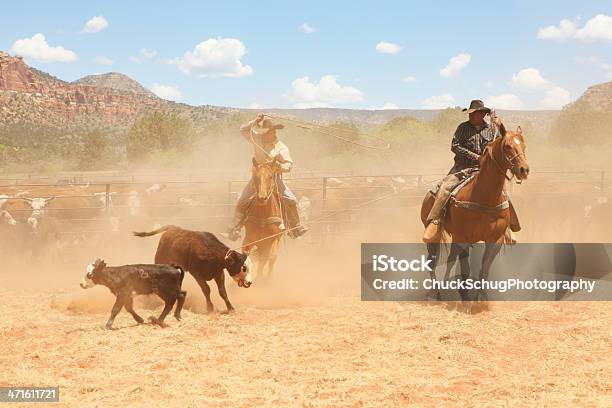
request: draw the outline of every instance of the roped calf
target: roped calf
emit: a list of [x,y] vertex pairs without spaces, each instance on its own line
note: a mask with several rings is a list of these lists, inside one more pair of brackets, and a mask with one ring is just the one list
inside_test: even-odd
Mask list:
[[158,318],[150,317],[150,321],[163,327],[167,327],[164,320],[176,301],[176,307],[174,316],[177,320],[181,319],[181,311],[187,294],[181,287],[185,272],[180,266],[155,264],[140,264],[111,267],[107,266],[103,260],[98,259],[87,267],[87,272],[80,285],[84,289],[90,288],[96,285],[102,285],[108,287],[111,292],[116,295],[116,300],[112,308],[111,314],[105,326],[107,329],[111,329],[114,319],[124,306],[133,317],[139,325],[145,321],[133,310],[133,295],[156,293],[165,303],[165,307]]

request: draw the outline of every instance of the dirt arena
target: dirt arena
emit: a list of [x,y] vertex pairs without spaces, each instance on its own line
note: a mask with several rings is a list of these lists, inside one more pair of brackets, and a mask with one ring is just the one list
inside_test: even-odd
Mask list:
[[[415,206],[401,206],[400,212],[391,212],[382,202],[379,209],[372,209],[352,235],[340,235],[323,244],[305,239],[283,243],[276,273],[271,284],[255,283],[247,290],[228,282],[228,293],[237,311],[229,315],[221,313],[223,304],[212,284],[215,313],[205,314],[204,297],[191,276],[186,277],[187,302],[181,323],[168,317],[169,328],[136,324],[125,310],[119,314],[111,331],[102,329],[115,298],[104,287],[82,290],[78,286],[88,263],[101,256],[111,265],[152,261],[158,237],[140,239],[124,235],[111,245],[86,247],[65,258],[39,262],[2,259],[0,271],[0,346],[1,386],[60,386],[60,407],[120,407],[127,406],[238,407],[281,406],[339,407],[386,406],[612,406],[612,302],[520,302],[490,303],[478,313],[468,313],[452,304],[404,302],[361,302],[359,296],[359,242],[417,242],[421,229],[418,223]],[[552,212],[544,207],[528,208],[526,200],[516,205],[528,226],[521,241],[570,241],[576,229],[570,224],[542,236],[529,232],[529,224]],[[157,315],[161,308],[158,302],[140,298],[135,307],[142,316]]]

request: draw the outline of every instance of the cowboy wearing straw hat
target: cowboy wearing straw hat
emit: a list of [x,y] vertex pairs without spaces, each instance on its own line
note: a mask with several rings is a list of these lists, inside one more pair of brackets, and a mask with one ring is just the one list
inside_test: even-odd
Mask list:
[[[309,230],[300,224],[296,198],[292,191],[285,185],[280,175],[291,171],[293,163],[288,147],[277,138],[277,130],[283,129],[284,125],[275,123],[270,119],[259,113],[255,119],[240,127],[240,131],[243,137],[253,145],[255,162],[262,164],[267,162],[274,158],[279,158],[278,165],[277,186],[281,195],[283,205],[286,210],[288,227],[290,229],[288,233],[292,238],[297,238]],[[251,201],[256,193],[256,189],[252,178],[247,184],[241,194],[236,207],[234,223],[225,235],[228,239],[237,240],[240,236],[240,231],[244,223]]]
[[[436,195],[434,204],[427,218],[427,226],[422,240],[427,243],[439,242],[442,230],[441,222],[445,207],[453,190],[457,186],[469,176],[478,169],[480,157],[488,143],[498,136],[484,119],[486,115],[491,114],[491,109],[485,106],[481,100],[472,100],[469,107],[461,110],[469,114],[469,119],[458,126],[452,139],[451,150],[455,155],[454,164],[447,176],[442,179]],[[510,202],[510,230],[515,231],[521,230],[513,207]],[[500,117],[493,117],[492,120],[498,130],[501,123]],[[515,242],[509,231],[507,237]]]

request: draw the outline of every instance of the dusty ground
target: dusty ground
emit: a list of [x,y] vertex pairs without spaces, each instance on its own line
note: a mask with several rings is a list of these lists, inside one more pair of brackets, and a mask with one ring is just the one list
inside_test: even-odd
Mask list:
[[[439,305],[416,303],[384,303],[362,302],[357,297],[331,297],[323,301],[287,307],[260,308],[234,296],[238,311],[231,315],[184,312],[183,322],[169,321],[171,328],[163,329],[149,325],[136,326],[128,314],[121,313],[115,323],[116,330],[102,330],[113,298],[101,289],[90,298],[76,292],[19,292],[2,290],[0,330],[0,385],[58,385],[61,390],[61,406],[117,407],[122,406],[196,407],[315,406],[585,406],[600,407],[612,405],[612,316],[610,303],[508,303],[492,305],[489,311],[470,315]],[[145,316],[156,312],[139,309]]]
[[[277,273],[270,287],[257,282],[249,289],[240,289],[229,283],[228,290],[237,312],[230,315],[203,313],[204,298],[191,277],[186,277],[187,301],[182,323],[169,318],[167,330],[151,325],[138,325],[123,311],[115,322],[116,331],[102,329],[114,299],[104,287],[83,291],[77,287],[87,263],[101,256],[111,265],[152,261],[158,238],[138,239],[126,235],[101,244],[92,243],[52,261],[35,264],[21,255],[11,262],[0,258],[0,386],[60,386],[60,406],[73,407],[248,407],[271,406],[323,407],[400,406],[576,406],[597,407],[612,406],[612,302],[496,303],[480,313],[470,315],[444,304],[363,302],[359,300],[359,242],[417,242],[422,232],[415,203],[402,203],[401,211],[385,209],[353,222],[358,233],[339,235],[338,241],[319,243],[307,239],[282,245]],[[601,239],[585,232],[581,220],[584,202],[576,203],[574,216],[544,200],[525,200],[517,199],[526,231],[519,236],[523,242],[560,242],[609,240],[609,229]],[[135,306],[144,318],[161,310],[146,310],[142,301]],[[213,301],[218,308],[222,305],[213,283]],[[555,215],[555,223],[546,221]]]

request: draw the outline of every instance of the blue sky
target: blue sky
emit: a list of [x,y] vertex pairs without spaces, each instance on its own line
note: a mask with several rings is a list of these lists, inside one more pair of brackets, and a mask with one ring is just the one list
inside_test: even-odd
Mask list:
[[495,108],[554,109],[580,96],[589,85],[612,80],[612,1],[600,0],[566,1],[523,0],[498,2],[318,1],[299,2],[119,1],[38,1],[4,6],[0,32],[1,50],[24,55],[28,63],[69,82],[89,74],[115,71],[124,73],[165,97],[195,105],[207,104],[242,107],[296,107],[327,106],[351,108],[432,108],[467,104],[471,98],[482,98]]

